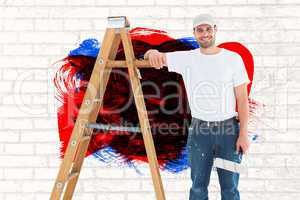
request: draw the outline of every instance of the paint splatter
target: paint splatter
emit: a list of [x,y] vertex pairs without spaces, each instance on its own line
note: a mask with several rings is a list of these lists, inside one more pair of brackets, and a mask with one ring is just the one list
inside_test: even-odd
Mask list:
[[[180,172],[188,168],[187,141],[188,126],[190,125],[191,119],[184,83],[181,75],[174,72],[169,72],[166,67],[160,70],[149,68],[140,70],[142,77],[141,81],[147,110],[160,169],[175,173]],[[62,60],[55,63],[60,66],[54,79],[56,90],[56,98],[59,102],[58,111],[58,120],[59,136],[61,143],[60,152],[63,157],[77,117],[95,61],[96,56],[101,48],[101,44],[95,39],[87,39],[82,42],[78,48],[71,50],[68,56]],[[116,162],[133,167],[139,172],[136,164],[140,162],[148,162],[143,140],[141,133],[132,133],[124,131],[110,131],[96,130],[93,136],[87,152],[86,156],[93,154],[98,160],[104,163],[109,163]],[[108,82],[106,91],[104,96],[103,105],[98,114],[96,122],[103,124],[112,124],[118,126],[132,126],[136,127],[139,123],[134,101],[130,97],[132,93],[128,77],[127,69],[123,68],[113,68]],[[142,59],[145,52],[149,49],[157,49],[162,52],[167,52],[187,50],[198,48],[198,44],[194,38],[190,37],[175,39],[169,36],[167,32],[159,30],[138,27],[129,31],[134,49],[136,59]],[[248,95],[250,92],[254,70],[253,58],[250,52],[242,44],[235,42],[230,42],[219,45],[219,47],[234,51],[240,54],[246,67],[249,78],[251,82],[248,86]],[[120,44],[116,56],[116,60],[124,60],[125,56],[122,44]],[[178,106],[180,101],[182,103],[177,111],[170,114],[162,113],[162,105],[165,109],[172,110]],[[170,82],[178,82],[184,95],[179,95],[179,89],[174,85],[165,86],[165,83]],[[171,135],[170,129],[161,129],[163,124],[171,125],[174,129]],[[158,95],[152,86],[145,83],[150,82],[159,86]],[[173,94],[174,98],[163,99],[165,97]],[[255,103],[251,103],[252,107],[255,111]],[[121,111],[118,109],[126,107]]]

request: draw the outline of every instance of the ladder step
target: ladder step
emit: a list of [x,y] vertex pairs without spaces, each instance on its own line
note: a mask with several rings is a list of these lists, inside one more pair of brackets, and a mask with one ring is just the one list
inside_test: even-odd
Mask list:
[[133,127],[117,126],[113,126],[105,124],[93,123],[89,123],[88,125],[87,123],[87,128],[91,128],[101,130],[108,130],[119,131],[136,132],[141,132],[141,129],[138,127]]
[[84,136],[83,138],[82,136],[82,141],[86,141],[86,140],[90,139],[91,136]]
[[[105,124],[97,123],[90,123],[85,126],[88,128],[100,130],[104,130],[121,131],[131,132],[140,133],[141,131],[140,127],[134,127],[118,126],[114,126]],[[183,127],[157,127],[160,130],[168,131],[169,130],[177,130]],[[88,137],[90,136],[86,136],[84,137]],[[151,127],[154,128],[156,128],[155,127]],[[192,129],[192,127],[189,128]]]

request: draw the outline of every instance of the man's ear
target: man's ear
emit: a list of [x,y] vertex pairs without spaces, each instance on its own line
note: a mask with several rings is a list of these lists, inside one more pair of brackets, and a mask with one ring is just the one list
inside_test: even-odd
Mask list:
[[219,31],[218,30],[217,25],[214,25],[215,32]]

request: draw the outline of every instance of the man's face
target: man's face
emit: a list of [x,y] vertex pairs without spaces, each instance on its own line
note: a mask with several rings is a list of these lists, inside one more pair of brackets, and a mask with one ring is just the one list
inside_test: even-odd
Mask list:
[[194,33],[195,38],[202,48],[208,48],[214,45],[215,43],[215,38],[217,29],[216,26],[212,27],[211,25],[205,24],[201,24],[194,28],[193,35]]

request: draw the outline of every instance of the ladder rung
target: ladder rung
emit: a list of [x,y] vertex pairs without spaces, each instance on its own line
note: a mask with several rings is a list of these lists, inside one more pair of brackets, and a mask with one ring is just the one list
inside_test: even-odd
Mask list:
[[104,124],[94,123],[89,123],[88,125],[87,123],[87,128],[91,128],[101,130],[106,130],[119,131],[136,132],[141,132],[141,129],[138,127],[133,127],[117,126],[113,126]]
[[[121,68],[127,68],[127,64],[125,60],[108,60],[107,63],[107,67],[112,68],[116,67]],[[150,65],[149,60],[135,60],[133,61],[135,66],[137,67],[135,68],[154,68]]]
[[91,136],[83,136],[82,138],[82,142],[83,141],[90,139]]
[[[119,131],[136,132],[141,132],[141,131],[140,127],[134,127],[118,126],[114,126],[105,124],[97,123],[90,123],[85,126],[88,128],[90,128],[100,130],[106,130]],[[160,130],[165,130],[163,131],[172,130],[178,130],[183,127],[156,127]],[[189,128],[192,129],[192,127]],[[152,128],[154,128],[153,126]]]

